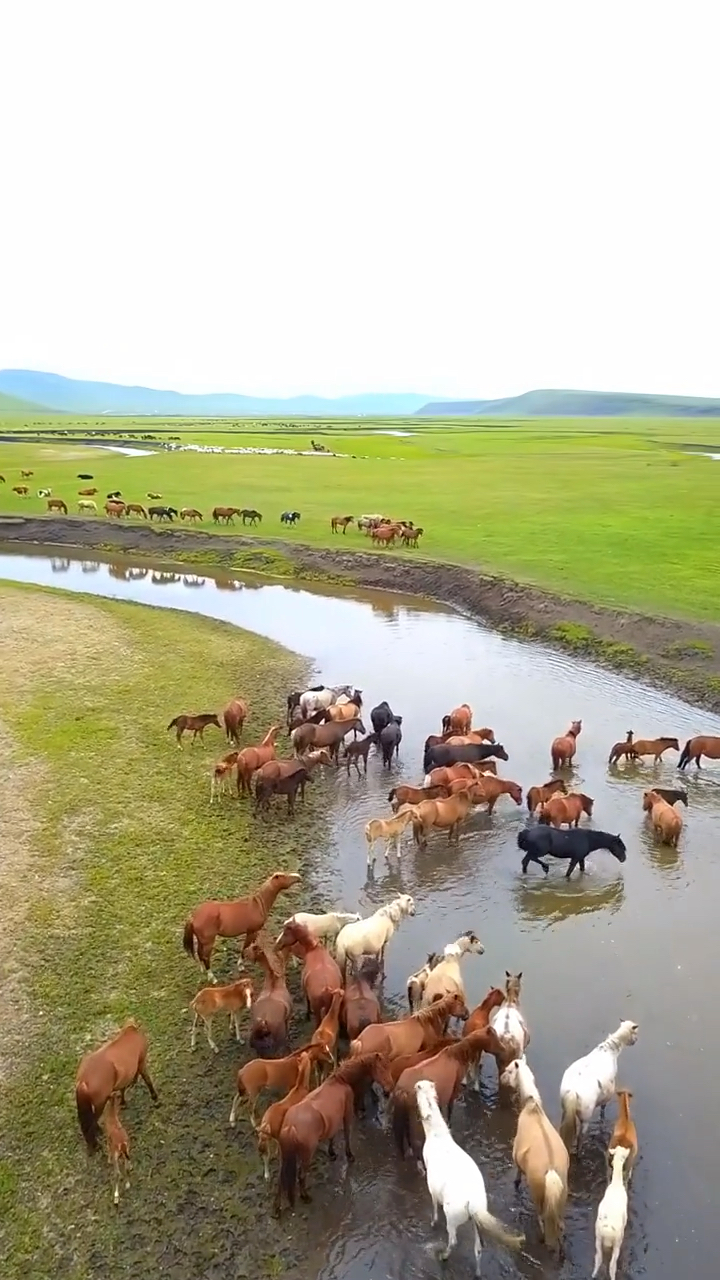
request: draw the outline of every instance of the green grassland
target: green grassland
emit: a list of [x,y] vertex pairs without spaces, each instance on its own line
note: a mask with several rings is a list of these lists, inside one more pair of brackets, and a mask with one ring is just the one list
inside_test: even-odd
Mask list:
[[[174,453],[128,458],[61,440],[56,444],[0,444],[0,469],[9,482],[0,488],[0,505],[4,512],[41,512],[46,504],[34,496],[24,501],[9,491],[22,466],[34,466],[33,486],[46,485],[73,504],[78,489],[77,470],[93,472],[102,495],[118,487],[129,500],[142,500],[154,490],[175,506],[195,505],[206,514],[205,528],[214,529],[208,513],[215,504],[257,507],[263,514],[262,537],[289,537],[308,544],[368,550],[367,540],[351,528],[345,538],[332,537],[329,525],[331,515],[380,511],[412,520],[426,530],[419,554],[436,560],[466,564],[588,601],[694,619],[719,620],[717,491],[720,469],[710,459],[685,451],[683,445],[718,446],[720,423],[704,420],[536,419],[521,423],[420,420],[298,424],[96,420],[64,422],[63,430],[179,436],[183,441],[226,446],[308,448],[311,437],[346,456],[332,458]],[[286,534],[278,519],[286,507],[302,511],[302,523]],[[414,432],[402,438],[382,433],[397,430]],[[44,424],[58,430],[57,416]]]
[[[247,1122],[231,1133],[227,1125],[235,1069],[243,1059],[219,1017],[215,1033],[222,1051],[215,1059],[202,1039],[191,1056],[187,1004],[198,988],[198,971],[181,949],[182,924],[190,908],[207,897],[243,895],[279,866],[294,870],[323,834],[313,794],[292,824],[281,809],[267,821],[253,821],[246,802],[209,803],[209,766],[224,749],[219,731],[208,729],[206,748],[178,750],[166,724],[179,711],[220,709],[231,693],[243,691],[251,706],[248,740],[255,740],[283,710],[285,693],[305,676],[303,660],[260,637],[192,615],[0,584],[0,644],[3,654],[0,718],[0,798],[6,801],[3,846],[3,902],[0,908],[0,964],[7,980],[0,1015],[0,1268],[3,1280],[176,1275],[274,1275],[300,1250],[291,1226],[273,1236],[251,1229],[256,1219],[267,1221],[267,1194]],[[162,1103],[155,1111],[142,1084],[130,1094],[125,1118],[133,1147],[131,1187],[115,1211],[105,1157],[87,1159],[74,1112],[73,1085],[78,1058],[128,1016],[137,1016],[150,1035],[149,1065]],[[234,973],[234,948],[220,944],[217,969],[222,982]],[[303,904],[303,891],[280,900],[274,920]],[[294,1044],[306,1032],[295,1025]]]

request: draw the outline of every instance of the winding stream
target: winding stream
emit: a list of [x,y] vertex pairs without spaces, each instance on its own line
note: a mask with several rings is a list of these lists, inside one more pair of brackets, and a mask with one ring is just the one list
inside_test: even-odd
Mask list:
[[[367,779],[340,775],[322,784],[331,800],[331,835],[327,848],[313,852],[314,876],[328,904],[367,913],[402,890],[415,895],[418,916],[402,925],[389,950],[386,996],[402,1002],[406,976],[434,950],[472,926],[485,942],[485,956],[469,958],[464,971],[469,1001],[474,1004],[510,970],[523,972],[523,1004],[532,1034],[529,1056],[547,1109],[557,1121],[559,1080],[565,1067],[629,1016],[640,1023],[639,1043],[621,1056],[619,1082],[633,1090],[641,1153],[632,1188],[621,1276],[674,1280],[681,1268],[698,1280],[715,1275],[717,1137],[716,1066],[720,1050],[718,904],[720,900],[720,768],[687,775],[689,806],[678,853],[656,846],[643,821],[640,792],[650,781],[677,784],[674,752],[666,764],[607,768],[608,749],[631,726],[638,735],[720,733],[720,719],[627,679],[533,644],[510,640],[432,603],[381,593],[334,594],[322,587],[296,588],[257,578],[214,577],[47,554],[0,554],[0,577],[201,612],[254,630],[315,658],[317,676],[331,683],[351,681],[363,690],[367,709],[385,697],[404,718],[400,762],[390,776],[372,756]],[[422,743],[449,708],[467,699],[478,723],[491,724],[510,754],[501,772],[527,786],[549,777],[548,742],[576,716],[584,719],[573,785],[596,798],[594,826],[622,832],[629,854],[622,868],[608,854],[596,854],[584,882],[565,883],[560,865],[544,880],[537,868],[521,878],[515,837],[527,814],[503,797],[493,817],[475,815],[455,851],[439,836],[418,854],[406,843],[400,870],[379,860],[373,882],[366,879],[363,827],[369,817],[387,814],[387,791],[400,779],[415,782],[422,776]],[[321,1179],[313,1174],[314,1201],[308,1212],[309,1252],[303,1280],[428,1280],[437,1276],[426,1187],[412,1164],[399,1165],[389,1137],[368,1125],[357,1132],[355,1164],[346,1176],[342,1159]],[[454,1116],[454,1135],[480,1160],[493,1212],[529,1232],[528,1256],[513,1260],[489,1247],[483,1258],[483,1275],[588,1277],[592,1268],[594,1217],[604,1184],[603,1141],[596,1125],[581,1163],[571,1174],[566,1261],[560,1269],[539,1247],[526,1193],[515,1196],[510,1158],[514,1113],[497,1105],[494,1074],[486,1064],[482,1099],[460,1100]],[[471,1240],[463,1233],[448,1275],[472,1276]]]

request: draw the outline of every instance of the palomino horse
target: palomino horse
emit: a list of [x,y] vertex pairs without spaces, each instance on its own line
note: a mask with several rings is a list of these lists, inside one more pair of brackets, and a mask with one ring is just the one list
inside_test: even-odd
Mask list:
[[469,1015],[464,999],[459,993],[453,993],[405,1018],[366,1027],[350,1045],[350,1053],[355,1056],[376,1051],[384,1054],[391,1059],[405,1054],[417,1052],[427,1047],[432,1047],[444,1035],[450,1018],[455,1017],[465,1021]]
[[563,779],[552,779],[543,785],[530,787],[527,792],[526,801],[528,810],[531,814],[535,813],[537,809],[555,794],[567,794],[567,786]]
[[350,1143],[356,1096],[360,1097],[369,1083],[375,1081],[386,1094],[393,1088],[386,1060],[379,1052],[346,1059],[316,1090],[287,1110],[278,1139],[281,1158],[281,1166],[274,1213],[280,1216],[283,1194],[294,1208],[296,1182],[299,1186],[300,1196],[305,1203],[310,1200],[306,1182],[307,1169],[320,1142],[327,1139],[329,1158],[335,1159],[334,1138],[342,1127],[344,1134],[346,1159],[351,1162],[354,1158]]
[[98,1122],[109,1099],[116,1093],[120,1093],[122,1102],[126,1090],[141,1077],[146,1085],[153,1101],[157,1104],[158,1097],[146,1065],[148,1038],[132,1018],[115,1035],[99,1048],[86,1055],[80,1062],[76,1076],[75,1092],[77,1113],[81,1129],[90,1153],[97,1151],[99,1133]]
[[341,970],[344,975],[348,957],[356,963],[360,956],[369,955],[378,957],[381,971],[384,971],[385,952],[389,942],[403,918],[415,916],[415,906],[413,898],[407,894],[402,894],[381,907],[369,917],[345,926],[336,937],[336,955]]
[[378,960],[369,956],[361,965],[359,971],[347,974],[341,1017],[348,1041],[355,1040],[366,1027],[380,1023],[382,1019],[380,1002],[373,988],[380,972]]
[[710,759],[720,759],[720,736],[701,735],[689,739],[684,746],[678,762],[678,767],[683,770],[694,759],[698,771],[701,767],[700,761],[703,755]]
[[673,847],[677,847],[683,824],[682,816],[659,792],[652,790],[645,792],[643,796],[643,811],[649,814],[650,820],[653,828],[663,843]]
[[212,1050],[217,1054],[219,1049],[212,1036],[212,1021],[215,1014],[225,1010],[229,1015],[231,1032],[234,1027],[236,1042],[242,1043],[240,1032],[240,1013],[242,1009],[251,1009],[253,993],[253,985],[250,979],[241,976],[236,982],[225,985],[210,985],[202,989],[191,1002],[190,1007],[194,1013],[191,1031],[191,1051],[196,1049],[197,1025],[199,1020],[203,1021],[208,1042]]
[[287,1048],[287,1031],[293,1008],[292,1000],[285,979],[286,956],[278,953],[267,936],[263,934],[245,950],[244,955],[248,961],[257,963],[262,967],[264,974],[263,986],[252,1005],[250,1027],[250,1044],[255,1053],[262,1057],[270,1057]]
[[447,1246],[438,1254],[440,1261],[446,1261],[456,1243],[458,1227],[468,1220],[472,1222],[474,1234],[475,1274],[480,1276],[483,1236],[517,1252],[525,1242],[523,1235],[512,1235],[489,1211],[484,1180],[478,1165],[454,1140],[440,1110],[436,1089],[430,1080],[420,1080],[415,1086],[417,1106],[425,1136],[422,1156],[426,1171],[426,1180],[433,1207],[432,1225],[436,1224],[440,1205],[445,1214],[448,1237]]
[[616,763],[623,757],[633,760],[635,757],[635,753],[633,744],[634,732],[632,729],[627,731],[625,740],[614,743],[610,751],[607,764],[612,765]]
[[280,1059],[253,1058],[238,1070],[236,1081],[236,1089],[231,1108],[229,1119],[230,1126],[235,1127],[239,1109],[245,1099],[251,1106],[250,1121],[255,1128],[255,1116],[258,1097],[263,1090],[272,1090],[278,1092],[287,1091],[293,1088],[298,1078],[301,1057],[307,1054],[311,1063],[320,1062],[329,1062],[332,1066],[332,1058],[326,1046],[319,1044],[303,1046],[285,1057]]
[[565,795],[554,795],[542,804],[539,819],[540,823],[558,828],[564,825],[578,827],[583,814],[591,818],[594,804],[594,800],[583,793],[570,793]]
[[301,875],[277,871],[269,877],[253,895],[235,900],[209,900],[196,907],[185,923],[183,934],[183,946],[188,955],[196,959],[213,983],[217,981],[210,968],[213,947],[218,937],[229,938],[245,935],[245,947],[253,942],[265,923],[278,895],[299,883]]
[[336,533],[341,531],[344,535],[349,524],[351,524],[354,520],[354,516],[350,515],[348,516],[335,516],[331,518],[331,532]]
[[424,847],[427,845],[427,835],[430,830],[448,830],[448,842],[459,841],[459,825],[469,816],[472,806],[472,797],[468,788],[443,800],[439,799],[421,802],[415,809],[413,820],[413,833],[416,843]]
[[374,868],[376,858],[374,846],[377,841],[385,840],[385,857],[389,861],[390,853],[394,852],[399,858],[401,853],[402,837],[407,828],[417,815],[415,807],[410,804],[402,804],[395,812],[395,817],[388,819],[373,819],[367,822],[364,830],[367,847],[367,866],[369,871]]
[[502,1047],[501,1059],[497,1063],[501,1072],[514,1058],[523,1056],[530,1041],[530,1034],[526,1020],[519,1006],[521,990],[522,971],[514,976],[506,970],[505,1000],[491,1015],[490,1024],[496,1032]]
[[248,716],[249,710],[247,702],[241,697],[235,697],[227,704],[222,713],[222,717],[228,741],[239,745],[244,723]]
[[630,1091],[623,1089],[615,1089],[619,1107],[619,1113],[608,1146],[607,1157],[610,1165],[615,1151],[619,1147],[627,1148],[628,1154],[625,1170],[626,1180],[630,1182],[634,1165],[638,1155],[638,1143],[636,1126],[631,1117],[629,1103],[633,1095]]
[[582,729],[582,720],[577,720],[572,722],[566,734],[555,738],[551,745],[551,755],[553,770],[571,766],[577,750],[577,739]]
[[308,1019],[312,1016],[317,1027],[331,1006],[334,992],[342,986],[341,969],[332,955],[302,924],[291,921],[284,925],[276,944],[277,951],[286,949],[302,959],[303,965],[301,982],[306,1001]]
[[205,713],[200,715],[182,714],[174,718],[167,727],[167,731],[176,728],[176,739],[178,747],[181,747],[181,742],[184,732],[192,732],[191,746],[195,744],[195,739],[199,736],[202,744],[204,740],[204,731],[209,726],[222,728],[216,713]]
[[573,1062],[563,1074],[560,1089],[562,1116],[560,1134],[570,1154],[576,1143],[578,1151],[596,1107],[600,1106],[601,1118],[604,1119],[606,1105],[615,1091],[619,1055],[624,1047],[635,1045],[638,1035],[638,1024],[625,1019],[616,1030],[586,1055]]
[[120,1179],[125,1176],[125,1190],[129,1189],[130,1184],[128,1175],[131,1169],[129,1137],[120,1119],[120,1097],[115,1093],[110,1099],[103,1116],[103,1127],[105,1132],[108,1160],[113,1169],[114,1181],[114,1204],[118,1206],[120,1198]]
[[425,980],[422,995],[422,1002],[425,1007],[449,994],[456,993],[465,998],[465,992],[461,969],[461,961],[465,955],[483,955],[484,947],[480,940],[472,930],[468,930],[451,943],[444,947],[442,957],[433,967]]
[[337,702],[329,706],[324,712],[325,722],[340,722],[357,719],[361,718],[362,708],[362,694],[360,690],[355,690],[352,700],[347,702]]
[[547,1116],[532,1072],[523,1055],[510,1063],[503,1072],[502,1083],[519,1092],[521,1109],[518,1119],[512,1154],[516,1168],[515,1187],[518,1191],[524,1173],[538,1218],[541,1238],[549,1248],[562,1252],[563,1222],[568,1193],[569,1154],[563,1140]]
[[299,1056],[297,1081],[294,1086],[282,1099],[271,1104],[266,1110],[256,1131],[257,1136],[258,1152],[263,1160],[265,1181],[270,1179],[270,1169],[269,1165],[271,1150],[278,1145],[279,1134],[287,1112],[296,1103],[306,1098],[311,1089],[311,1074],[313,1062],[309,1053],[301,1052]]
[[597,1276],[602,1266],[604,1255],[609,1252],[608,1273],[610,1280],[616,1280],[618,1260],[624,1237],[628,1213],[628,1196],[624,1176],[624,1167],[629,1155],[628,1148],[621,1146],[615,1149],[612,1160],[612,1170],[611,1179],[598,1208],[595,1227],[595,1254],[592,1280]]
[[653,762],[657,764],[662,758],[664,752],[670,749],[680,752],[679,740],[675,737],[665,736],[651,740],[637,739],[633,742],[633,756],[638,759],[647,756],[653,756]]
[[482,1052],[488,1052],[497,1055],[500,1051],[499,1040],[491,1027],[485,1027],[440,1050],[437,1054],[414,1066],[406,1068],[398,1079],[392,1094],[393,1112],[393,1133],[399,1154],[404,1158],[406,1149],[410,1150],[419,1163],[424,1138],[418,1120],[414,1086],[420,1080],[430,1080],[436,1087],[439,1107],[446,1107],[448,1126],[451,1121],[453,1107],[465,1076],[472,1070],[478,1071]]
[[263,765],[276,757],[276,739],[281,727],[276,724],[270,728],[259,746],[243,748],[238,754],[236,763],[237,771],[237,787],[239,795],[250,794],[251,790],[251,776]]
[[442,718],[442,733],[467,734],[471,731],[473,711],[469,704],[464,703],[455,708],[447,715]]

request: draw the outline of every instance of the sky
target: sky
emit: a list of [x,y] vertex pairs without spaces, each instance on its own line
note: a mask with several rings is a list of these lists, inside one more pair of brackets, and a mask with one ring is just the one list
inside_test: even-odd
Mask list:
[[719,215],[718,211],[717,9],[698,0],[665,6],[643,0],[490,2],[426,0],[191,0],[19,0],[1,6],[0,365],[193,392],[224,391],[271,395],[412,391],[436,397],[495,397],[544,386],[718,396]]

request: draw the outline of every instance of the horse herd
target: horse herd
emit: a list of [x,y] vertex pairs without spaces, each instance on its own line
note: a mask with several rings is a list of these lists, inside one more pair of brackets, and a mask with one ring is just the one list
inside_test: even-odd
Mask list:
[[[608,1184],[597,1211],[595,1276],[606,1258],[614,1280],[627,1219],[629,1183],[639,1147],[627,1090],[616,1090],[619,1054],[637,1041],[638,1025],[628,1019],[567,1068],[560,1082],[560,1125],[556,1128],[543,1105],[527,1055],[532,1033],[522,1003],[522,973],[509,972],[472,1011],[467,1005],[462,969],[469,957],[484,955],[484,945],[471,928],[447,943],[407,978],[407,1013],[385,1007],[382,994],[387,949],[398,928],[417,914],[413,897],[401,893],[365,918],[349,912],[297,913],[287,918],[273,938],[268,923],[278,898],[302,883],[297,873],[278,870],[245,899],[203,901],[191,911],[183,927],[182,944],[207,981],[192,1001],[191,1049],[196,1050],[198,1026],[202,1023],[210,1050],[218,1054],[212,1019],[224,1013],[239,1044],[243,1017],[254,1056],[236,1071],[229,1121],[233,1127],[246,1106],[267,1180],[275,1151],[279,1164],[272,1211],[310,1199],[306,1179],[320,1142],[335,1159],[335,1140],[342,1130],[347,1160],[351,1162],[353,1118],[373,1110],[392,1134],[399,1158],[411,1153],[427,1181],[435,1221],[442,1206],[448,1233],[443,1259],[454,1246],[459,1225],[471,1221],[478,1275],[484,1240],[518,1251],[525,1241],[490,1214],[483,1175],[474,1159],[455,1142],[450,1131],[453,1109],[464,1085],[467,1106],[478,1089],[483,1053],[495,1063],[500,1101],[516,1095],[519,1107],[512,1152],[517,1188],[526,1179],[542,1243],[561,1256],[573,1160],[582,1160],[583,1141],[595,1111],[617,1098],[619,1113],[607,1146]],[[362,691],[347,685],[310,689],[287,696],[286,719],[295,754],[278,760],[275,745],[282,726],[274,724],[257,746],[239,747],[249,709],[245,698],[232,698],[221,714],[180,715],[171,722],[179,747],[187,730],[195,743],[210,725],[223,729],[235,749],[212,769],[211,802],[235,775],[238,797],[254,791],[256,810],[266,810],[273,795],[287,795],[289,811],[317,766],[366,769],[371,746],[390,767],[402,743],[402,720],[385,701],[371,710],[372,734],[362,723]],[[472,729],[472,708],[464,703],[444,717],[440,733],[425,740],[422,785],[390,789],[391,816],[367,823],[368,862],[376,839],[385,838],[387,855],[408,827],[421,845],[437,830],[454,840],[473,807],[485,804],[490,812],[504,794],[520,806],[523,788],[498,776],[498,762],[510,759],[490,728]],[[549,747],[554,777],[524,794],[532,822],[518,833],[524,872],[532,860],[548,871],[547,856],[568,860],[568,876],[595,848],[607,848],[622,863],[627,855],[621,837],[578,825],[592,814],[592,798],[569,790],[566,779],[576,755],[583,722],[575,720]],[[114,1203],[129,1167],[130,1140],[120,1115],[126,1089],[141,1076],[155,1102],[158,1096],[147,1068],[148,1038],[132,1019],[114,1037],[81,1061],[76,1078],[77,1115],[89,1150],[97,1149],[102,1124],[114,1173]],[[656,786],[643,794],[643,806],[661,839],[677,840],[662,815],[687,795]],[[679,747],[676,739],[639,740],[630,734],[610,752],[610,768],[622,757],[634,761]],[[290,958],[301,966],[300,989],[311,1028],[297,1048],[290,1047],[290,1024],[297,1007],[286,974]],[[217,939],[242,938],[236,980],[220,985],[211,967]],[[703,756],[720,759],[720,738],[691,738],[680,755],[680,768]],[[280,1095],[257,1120],[258,1099],[266,1090]]]

